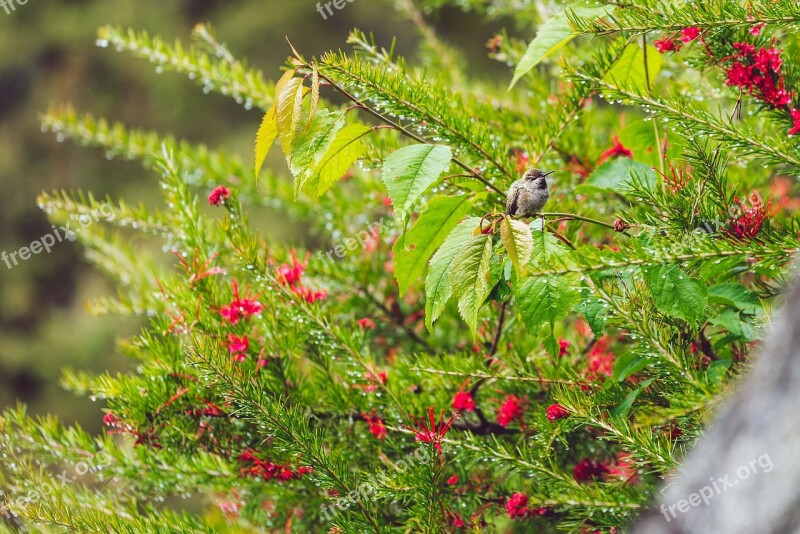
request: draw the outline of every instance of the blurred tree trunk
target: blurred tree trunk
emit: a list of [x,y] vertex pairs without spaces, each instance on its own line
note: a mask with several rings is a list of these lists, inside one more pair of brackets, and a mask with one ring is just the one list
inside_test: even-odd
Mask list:
[[656,508],[644,515],[635,531],[639,534],[694,533],[787,533],[800,531],[800,285],[791,293],[781,314],[775,320],[751,372],[737,388],[705,436],[686,459],[682,472],[676,474],[674,483],[665,489]]

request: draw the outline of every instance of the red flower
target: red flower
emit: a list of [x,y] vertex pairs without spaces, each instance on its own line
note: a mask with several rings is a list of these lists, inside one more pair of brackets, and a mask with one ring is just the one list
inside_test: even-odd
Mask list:
[[292,292],[300,297],[310,304],[315,302],[319,300],[323,300],[327,298],[327,292],[324,290],[314,291],[307,287],[299,286],[295,286],[291,288]]
[[455,394],[452,403],[452,408],[459,411],[467,411],[471,412],[475,410],[476,405],[474,400],[470,392],[464,391],[460,391]]
[[793,109],[789,111],[791,120],[793,121],[793,127],[788,131],[788,135],[795,135],[800,133],[800,110],[796,109]]
[[458,475],[454,475],[449,478],[448,477],[447,484],[449,485],[453,485],[457,484],[459,480],[459,476]]
[[442,451],[441,444],[442,440],[453,424],[460,416],[458,413],[453,413],[446,421],[444,418],[444,411],[441,412],[439,422],[437,425],[434,411],[434,407],[430,406],[427,410],[427,420],[423,417],[418,418],[413,415],[411,417],[418,428],[405,427],[415,432],[415,441],[426,443],[432,443],[441,457]]
[[632,483],[636,482],[638,476],[636,467],[630,456],[630,453],[624,452],[617,453],[615,464],[608,466],[608,476],[619,479],[628,483]]
[[232,283],[233,294],[234,298],[229,305],[224,307],[220,310],[220,314],[232,324],[237,324],[240,319],[261,313],[263,306],[255,300],[248,298],[240,298],[238,290],[238,285],[235,279]]
[[372,319],[368,318],[363,318],[356,321],[359,326],[360,326],[362,330],[370,329],[374,330],[376,328],[376,324],[375,323]]
[[120,426],[120,422],[116,415],[112,412],[107,412],[103,417],[103,424],[106,426]]
[[759,35],[761,31],[764,27],[766,23],[759,23],[755,25],[748,31],[753,35]]
[[208,201],[209,205],[218,206],[225,200],[228,200],[231,196],[230,190],[223,186],[218,186],[209,194]]
[[520,174],[525,172],[529,168],[530,164],[530,158],[528,153],[517,148],[513,149],[513,153],[515,160],[515,168],[516,172]]
[[570,344],[567,340],[561,339],[559,339],[558,342],[559,348],[559,352],[558,356],[561,357],[568,355],[570,351]]
[[753,44],[741,42],[732,44],[737,53],[727,58],[729,64],[726,70],[726,85],[737,87],[759,99],[773,108],[782,108],[791,102],[792,94],[785,89],[785,81],[781,71],[782,63],[781,50],[776,48],[757,48]]
[[615,362],[616,356],[613,352],[609,351],[610,339],[608,336],[602,336],[594,345],[589,354],[588,360],[588,376],[596,379],[612,375],[613,367]]
[[503,427],[505,427],[513,421],[521,421],[522,410],[521,409],[521,400],[515,395],[508,395],[505,399],[497,415],[497,422]]
[[601,475],[608,473],[609,469],[607,465],[600,462],[597,462],[588,458],[584,458],[582,461],[575,465],[573,472],[574,479],[579,482],[585,482]]
[[771,201],[766,204],[763,203],[757,195],[752,195],[752,206],[747,209],[743,202],[741,206],[745,212],[737,220],[733,221],[726,232],[733,237],[744,240],[754,238],[759,232],[764,221],[768,216],[772,204]]
[[528,500],[527,496],[519,492],[514,494],[508,498],[505,504],[505,509],[508,515],[512,519],[521,518],[526,516],[528,512],[527,506]]
[[613,146],[602,153],[597,162],[597,166],[612,158],[619,157],[633,158],[633,154],[631,150],[622,145],[617,135],[613,135]]
[[244,361],[246,354],[245,354],[249,348],[249,341],[247,335],[242,336],[241,338],[233,334],[228,334],[228,349],[231,354],[235,354],[238,361]]
[[679,51],[681,47],[681,41],[675,40],[671,38],[664,38],[666,39],[655,40],[654,43],[655,48],[661,53],[669,51]]
[[370,415],[362,412],[362,416],[369,426],[370,433],[374,435],[378,440],[383,440],[387,434],[387,431],[383,422],[377,415],[370,416]]
[[700,33],[700,28],[696,27],[685,27],[681,32],[683,43],[687,43],[692,41],[698,37]]
[[562,405],[558,404],[553,404],[548,406],[546,410],[546,416],[549,421],[553,422],[560,419],[563,419],[569,416],[569,412]]
[[299,283],[307,264],[300,262],[296,257],[292,257],[292,265],[282,264],[277,268],[278,277],[280,282],[285,285],[292,287]]

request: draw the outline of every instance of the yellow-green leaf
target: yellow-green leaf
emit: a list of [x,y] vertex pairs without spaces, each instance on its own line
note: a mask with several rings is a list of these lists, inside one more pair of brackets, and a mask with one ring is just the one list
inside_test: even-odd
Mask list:
[[258,176],[268,153],[277,136],[277,120],[275,106],[273,105],[266,113],[263,118],[257,133],[255,149],[255,175]]
[[277,128],[281,146],[287,157],[291,154],[292,143],[296,135],[297,127],[301,116],[303,90],[302,79],[294,77],[294,71],[287,71],[276,85],[275,94],[275,104],[277,119]]
[[510,260],[519,274],[521,274],[523,265],[527,264],[531,257],[533,250],[533,239],[530,227],[524,222],[507,217],[502,220],[500,226],[500,233],[502,241]]
[[[649,88],[660,70],[663,60],[661,54],[652,46],[648,44],[644,50],[639,44],[632,43],[627,46],[619,58],[605,74],[604,81],[614,85],[622,90],[638,94],[648,93]],[[645,56],[647,61],[647,68],[645,68]]]

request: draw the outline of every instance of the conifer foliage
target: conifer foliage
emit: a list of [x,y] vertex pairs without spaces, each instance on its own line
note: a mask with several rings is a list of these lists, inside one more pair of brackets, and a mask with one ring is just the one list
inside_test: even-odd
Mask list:
[[[141,31],[102,27],[97,42],[184,75],[254,111],[254,155],[237,156],[56,107],[42,121],[53,133],[141,163],[159,177],[165,206],[138,206],[75,192],[47,192],[38,200],[54,221],[74,220],[103,205],[117,214],[107,225],[92,225],[78,236],[90,261],[119,281],[119,295],[91,303],[92,312],[141,315],[150,325],[119,347],[135,361],[134,372],[117,375],[64,371],[65,387],[106,402],[105,433],[97,438],[49,419],[31,420],[21,406],[1,417],[3,466],[0,476],[6,524],[17,528],[110,531],[485,532],[620,532],[643,511],[702,430],[726,389],[747,367],[798,248],[797,201],[792,198],[800,162],[800,83],[797,67],[799,9],[795,2],[717,0],[693,3],[640,1],[563,5],[555,11],[515,2],[457,2],[489,19],[502,15],[531,30],[527,43],[502,31],[487,43],[487,54],[509,68],[506,79],[483,79],[465,69],[466,60],[423,21],[445,2],[399,0],[395,6],[419,27],[422,44],[419,57],[408,61],[356,29],[344,50],[309,59],[288,44],[289,60],[265,75],[235,57],[207,26],[197,26],[193,45],[171,44]],[[505,215],[505,191],[530,166],[552,171],[548,210],[530,220]],[[307,226],[321,245],[304,250],[258,225],[265,206]],[[188,514],[174,498],[200,495],[206,513]]]

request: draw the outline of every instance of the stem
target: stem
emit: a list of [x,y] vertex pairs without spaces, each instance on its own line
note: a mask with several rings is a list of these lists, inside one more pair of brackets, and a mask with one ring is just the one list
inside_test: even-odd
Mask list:
[[[320,73],[320,78],[328,82],[332,87],[365,111],[379,120],[390,126],[402,134],[422,144],[434,144],[429,141],[410,131],[394,121],[371,108],[326,76]],[[452,156],[451,161],[468,172],[470,177],[474,178],[493,190],[504,199],[506,194],[476,171],[457,158]]]
[[557,217],[562,217],[566,219],[578,220],[601,226],[612,229],[614,229],[614,225],[595,219],[575,214],[555,212],[541,212],[537,215],[544,217],[550,216]]

